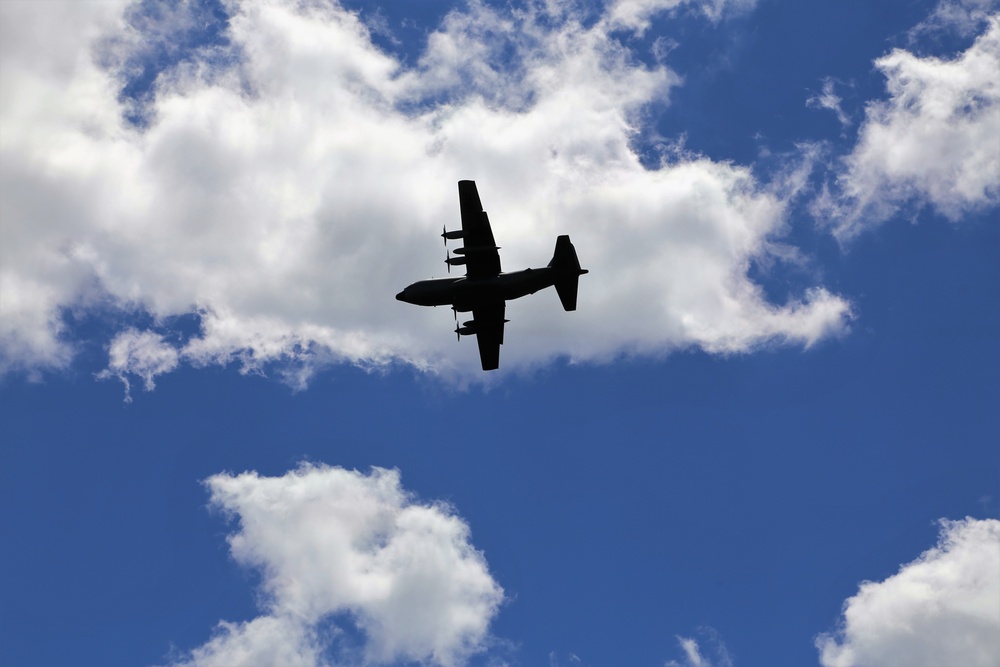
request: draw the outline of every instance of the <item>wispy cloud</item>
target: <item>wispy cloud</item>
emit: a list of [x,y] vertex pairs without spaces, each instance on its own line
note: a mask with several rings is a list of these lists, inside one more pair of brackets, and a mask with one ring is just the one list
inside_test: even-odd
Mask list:
[[809,97],[806,101],[807,106],[820,109],[825,109],[833,112],[842,126],[846,127],[851,124],[851,120],[842,107],[842,99],[835,91],[835,82],[832,78],[828,77],[823,80],[821,93]]
[[683,657],[680,661],[671,659],[665,663],[665,667],[734,667],[734,663],[725,645],[715,630],[706,627],[699,632],[708,648],[703,648],[696,638],[679,636],[676,638],[679,646],[683,653]]
[[665,13],[675,13],[682,10],[692,11],[700,13],[713,22],[717,22],[727,15],[740,14],[753,8],[756,4],[756,0],[615,0],[608,4],[605,20],[612,30],[629,30],[641,35],[649,28],[654,18]]
[[145,391],[150,391],[155,387],[154,378],[175,369],[179,361],[179,355],[175,347],[166,342],[162,336],[152,331],[139,331],[135,329],[127,329],[117,335],[110,345],[109,354],[109,367],[97,375],[98,379],[117,378],[125,385],[125,402],[132,402],[129,375],[135,375],[143,379]]
[[886,76],[889,98],[869,103],[854,149],[844,159],[835,184],[817,201],[814,211],[830,225],[838,239],[847,240],[897,214],[906,207],[929,205],[938,213],[955,222],[968,213],[1000,204],[1000,161],[996,147],[1000,125],[1000,15],[992,15],[985,30],[967,50],[952,59],[921,57],[899,48],[876,61],[876,67]]
[[982,31],[984,25],[988,23],[990,14],[1000,9],[1000,0],[941,0],[929,16],[909,31],[909,39],[912,44],[917,45],[929,37],[933,39],[941,34],[950,32],[967,37],[974,36]]

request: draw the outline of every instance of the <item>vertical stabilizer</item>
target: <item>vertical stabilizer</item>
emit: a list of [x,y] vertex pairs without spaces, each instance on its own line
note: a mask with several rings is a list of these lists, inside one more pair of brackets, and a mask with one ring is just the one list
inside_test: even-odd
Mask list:
[[579,276],[588,273],[587,269],[582,269],[577,256],[576,251],[568,235],[560,235],[557,239],[553,257],[548,266],[555,270],[556,274],[554,281],[554,285],[565,311],[571,311],[576,310],[578,289],[578,282]]

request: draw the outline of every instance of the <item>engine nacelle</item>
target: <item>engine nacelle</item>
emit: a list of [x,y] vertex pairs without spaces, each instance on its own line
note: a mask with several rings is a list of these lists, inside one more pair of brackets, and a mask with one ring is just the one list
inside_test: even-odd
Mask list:
[[463,256],[457,257],[450,257],[446,259],[446,263],[450,266],[458,265],[462,265],[467,264],[468,258]]
[[466,335],[473,335],[478,333],[478,326],[474,319],[469,321],[463,322],[462,326],[457,327],[455,331],[459,336]]

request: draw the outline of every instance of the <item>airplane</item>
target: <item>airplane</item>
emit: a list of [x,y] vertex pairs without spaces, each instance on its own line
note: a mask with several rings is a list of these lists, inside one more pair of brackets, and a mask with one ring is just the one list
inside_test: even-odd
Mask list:
[[[424,280],[411,284],[395,296],[397,300],[416,305],[427,306],[450,305],[455,315],[457,337],[476,334],[483,371],[499,369],[500,346],[504,340],[505,302],[554,286],[564,309],[570,311],[576,310],[579,276],[589,272],[581,268],[575,249],[568,235],[558,235],[553,256],[547,267],[502,273],[498,250],[487,214],[483,209],[475,182],[471,180],[458,181],[462,229],[442,232],[446,248],[448,240],[463,239],[464,247],[455,250],[455,258],[447,253],[446,266],[465,265],[466,276]],[[471,312],[474,319],[457,324],[458,312]]]

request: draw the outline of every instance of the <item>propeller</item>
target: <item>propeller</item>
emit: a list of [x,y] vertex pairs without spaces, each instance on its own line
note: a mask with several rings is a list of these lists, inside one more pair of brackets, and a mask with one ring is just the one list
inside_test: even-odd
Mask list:
[[446,263],[447,271],[450,275],[450,268],[451,264],[450,259],[450,251],[446,249]]
[[447,247],[447,232],[446,225],[443,225],[442,230],[442,234],[441,236],[443,240],[445,247]]

